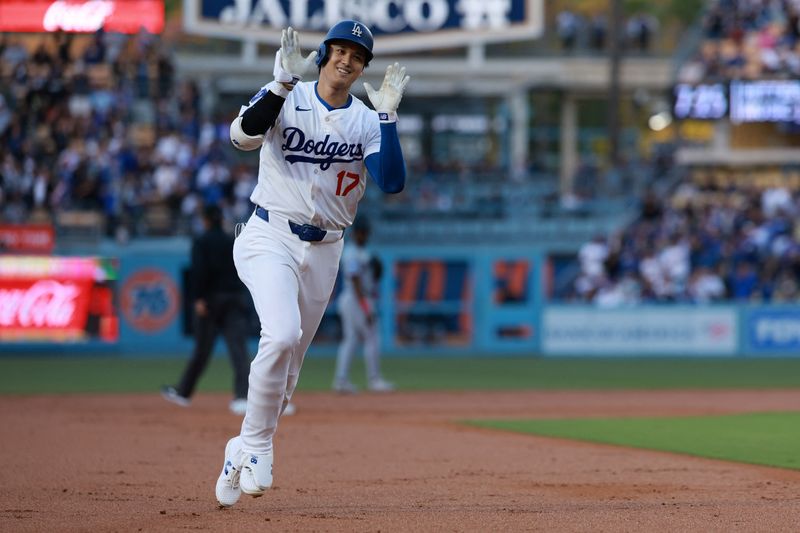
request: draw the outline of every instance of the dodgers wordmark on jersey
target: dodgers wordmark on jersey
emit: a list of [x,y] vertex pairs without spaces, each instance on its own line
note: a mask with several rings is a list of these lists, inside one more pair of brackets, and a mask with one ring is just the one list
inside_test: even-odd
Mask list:
[[[288,95],[274,126],[267,131],[261,150],[258,182],[250,198],[254,203],[297,223],[314,225],[327,230],[341,230],[351,225],[355,217],[358,203],[365,191],[367,178],[365,157],[380,150],[381,133],[377,115],[359,99],[351,95],[345,107],[332,109],[317,95],[316,82],[299,83]],[[248,104],[253,105],[267,91],[265,86]],[[243,106],[239,113],[240,117],[249,106]]]

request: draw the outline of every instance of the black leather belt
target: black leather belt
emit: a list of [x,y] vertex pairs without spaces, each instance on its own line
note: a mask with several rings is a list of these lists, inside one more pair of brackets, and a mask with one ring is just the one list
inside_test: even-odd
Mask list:
[[[317,242],[321,241],[325,238],[327,231],[315,226],[308,224],[298,224],[289,220],[288,223],[291,231],[298,236],[299,239],[308,242]],[[259,206],[255,209],[255,214],[260,218],[268,222],[269,222],[269,211]]]

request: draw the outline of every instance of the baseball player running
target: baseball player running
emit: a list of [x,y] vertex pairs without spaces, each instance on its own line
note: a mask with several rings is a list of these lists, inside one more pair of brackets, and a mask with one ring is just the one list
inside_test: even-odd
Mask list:
[[372,256],[366,247],[369,237],[370,228],[367,220],[360,215],[352,226],[352,239],[345,243],[341,261],[344,283],[342,294],[338,297],[337,305],[342,327],[342,340],[338,349],[333,387],[335,391],[342,393],[355,393],[359,390],[349,379],[350,365],[359,345],[363,343],[364,358],[367,377],[367,388],[374,392],[392,392],[395,386],[380,375],[380,345],[379,326],[375,311],[377,291],[381,275],[378,258]]
[[[216,484],[216,498],[223,507],[234,505],[242,492],[258,497],[272,485],[273,439],[281,411],[288,404],[295,389],[304,355],[319,325],[334,286],[343,245],[343,231],[352,224],[369,176],[386,193],[399,193],[405,185],[405,166],[396,127],[397,109],[409,78],[397,63],[389,66],[379,89],[363,84],[375,112],[349,92],[373,57],[373,38],[369,29],[358,21],[346,20],[333,25],[317,50],[303,58],[297,32],[290,28],[284,30],[274,66],[274,80],[263,87],[233,121],[230,130],[232,143],[241,150],[260,150],[258,182],[250,198],[258,206],[234,244],[233,255],[238,274],[251,293],[261,324],[258,352],[250,367],[246,412],[239,435],[226,442],[224,465]],[[303,74],[316,63],[319,74],[318,82],[301,82]]]

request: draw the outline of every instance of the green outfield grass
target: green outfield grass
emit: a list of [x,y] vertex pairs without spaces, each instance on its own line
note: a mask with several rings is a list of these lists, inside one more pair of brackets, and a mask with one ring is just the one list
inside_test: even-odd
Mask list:
[[[497,358],[414,357],[410,358],[384,358],[384,374],[404,390],[624,389],[748,388],[800,388],[800,359],[753,359],[729,360],[715,359],[568,359],[552,360],[529,357]],[[172,357],[133,358],[116,356],[85,356],[63,355],[52,357],[33,355],[0,356],[0,394],[21,394],[95,392],[151,392],[166,384],[176,382],[187,359]],[[329,390],[333,373],[334,358],[314,356],[307,359],[301,374],[299,390],[312,391]],[[200,383],[198,391],[230,391],[232,378],[229,363],[225,357],[215,357]],[[354,382],[363,384],[363,366],[359,363],[353,369]]]
[[472,425],[524,433],[680,453],[696,456],[793,469],[800,469],[800,412],[767,412],[716,416],[649,418],[579,419],[538,420],[468,421]]

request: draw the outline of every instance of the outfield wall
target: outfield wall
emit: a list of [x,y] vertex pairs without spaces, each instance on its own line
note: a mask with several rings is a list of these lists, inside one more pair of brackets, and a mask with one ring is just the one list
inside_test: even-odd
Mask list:
[[[411,356],[434,353],[442,355],[540,355],[550,357],[589,356],[770,356],[791,357],[800,354],[800,306],[715,305],[711,306],[663,305],[611,309],[583,306],[545,304],[552,275],[545,253],[538,248],[519,246],[474,247],[457,245],[446,247],[382,247],[374,249],[385,264],[379,308],[383,351],[390,356]],[[127,246],[107,245],[98,250],[72,250],[70,255],[110,257],[119,266],[115,289],[119,331],[115,340],[56,341],[0,341],[0,351],[28,351],[37,353],[111,351],[133,356],[187,355],[192,348],[188,274],[189,243],[184,238],[152,242],[135,242]],[[328,356],[335,351],[340,331],[335,305],[329,306],[311,353]],[[258,327],[257,316],[251,315],[254,351]],[[333,302],[341,286],[337,283]]]

